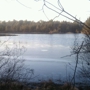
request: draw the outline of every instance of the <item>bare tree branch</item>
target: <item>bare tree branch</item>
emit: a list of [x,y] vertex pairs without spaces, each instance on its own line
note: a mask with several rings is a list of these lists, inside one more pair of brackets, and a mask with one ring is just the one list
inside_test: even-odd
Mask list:
[[31,9],[31,7],[29,7],[18,0],[16,0],[18,3],[27,8]]
[[76,72],[79,59],[79,55],[81,50],[83,46],[84,40],[81,45],[79,45],[81,46],[77,48],[76,51],[73,52],[76,54],[76,61],[74,73],[73,77],[71,81],[71,83],[73,79],[74,81],[73,85],[74,84],[73,86],[75,86],[75,84],[76,80],[75,82],[76,78]]

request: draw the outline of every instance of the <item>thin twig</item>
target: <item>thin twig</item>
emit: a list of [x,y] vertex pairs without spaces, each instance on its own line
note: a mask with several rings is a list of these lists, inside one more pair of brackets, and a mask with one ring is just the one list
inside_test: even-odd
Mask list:
[[18,0],[16,0],[18,3],[27,8],[31,9],[31,7],[29,7],[22,3]]
[[75,87],[75,81],[76,83],[75,79],[76,81],[76,75],[77,67],[79,59],[79,55],[81,50],[83,46],[84,40],[78,49],[76,49],[76,53],[75,51],[76,55],[76,61],[74,73],[73,77],[71,81],[71,84],[74,79],[73,87],[74,85]]
[[46,14],[44,10],[44,6],[43,4],[42,9],[44,14],[47,19],[49,20],[49,19]]

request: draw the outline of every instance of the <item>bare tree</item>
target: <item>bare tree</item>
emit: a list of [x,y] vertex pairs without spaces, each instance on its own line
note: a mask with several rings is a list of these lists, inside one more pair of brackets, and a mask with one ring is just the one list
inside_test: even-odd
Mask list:
[[[2,85],[2,83],[7,84],[15,83],[16,81],[17,84],[20,83],[25,85],[30,83],[31,78],[32,79],[34,72],[34,70],[30,68],[26,68],[25,64],[24,66],[24,61],[25,61],[22,56],[25,52],[26,50],[27,49],[23,46],[20,46],[20,42],[19,45],[15,45],[15,42],[14,45],[16,47],[12,48],[8,47],[9,46],[4,47],[5,49],[1,52],[0,53],[0,85]],[[4,42],[3,45],[5,44]]]
[[[76,55],[76,65],[75,66],[73,78],[72,78],[74,86],[75,86],[76,73],[79,59],[80,59],[84,58],[82,59],[87,62],[87,66],[88,64],[90,67],[89,63],[90,65],[90,62],[87,61],[90,59],[90,54],[89,56],[90,52],[90,34],[89,36],[90,32],[90,26],[85,23],[84,23],[71,14],[67,11],[66,11],[60,1],[61,0],[57,0],[57,6],[51,3],[50,1],[46,0],[41,0],[43,1],[42,10],[46,17],[48,18],[46,14],[44,9],[45,7],[54,12],[58,14],[58,15],[53,18],[54,19],[60,16],[60,15],[66,18],[68,18],[68,19],[78,23],[80,25],[84,27],[85,29],[85,33],[86,31],[85,36],[85,37],[80,45],[79,44],[75,45],[76,46],[72,49],[72,53],[69,55],[67,56]],[[37,1],[42,1],[40,0],[34,0]],[[88,72],[87,74],[85,73],[86,76],[88,74],[89,76]],[[83,69],[82,71],[86,69],[84,68]],[[86,72],[89,70],[84,71]],[[84,63],[83,66],[84,67]]]
[[[71,81],[71,83],[73,79],[73,85],[75,86],[76,73],[77,69],[78,61],[79,61],[79,57],[83,57],[81,58],[80,59],[84,58],[82,59],[87,62],[87,65],[89,65],[90,64],[90,60],[88,59],[90,59],[90,54],[89,56],[90,52],[90,25],[89,25],[86,23],[84,23],[78,19],[74,16],[70,14],[70,13],[65,10],[60,1],[61,0],[57,0],[57,6],[53,4],[49,1],[47,0],[43,0],[43,4],[42,9],[45,15],[46,15],[44,10],[44,6],[45,7],[51,10],[52,11],[53,11],[58,14],[58,15],[54,17],[54,19],[60,16],[60,15],[64,17],[68,18],[68,19],[78,23],[79,25],[83,26],[85,30],[84,29],[85,33],[85,37],[81,44],[79,45],[80,44],[75,45],[75,47],[71,50],[73,50],[71,54],[71,55],[68,56],[75,55],[76,55],[76,63],[75,67],[74,74]],[[86,77],[90,77],[90,74],[89,69],[90,67],[87,68],[87,67],[85,69],[84,64],[82,69],[81,70],[83,74],[84,72],[82,71],[85,71],[85,74],[89,76]],[[37,0],[35,1],[39,1],[41,0]],[[79,42],[74,42],[77,43]],[[87,61],[89,60],[89,62]]]

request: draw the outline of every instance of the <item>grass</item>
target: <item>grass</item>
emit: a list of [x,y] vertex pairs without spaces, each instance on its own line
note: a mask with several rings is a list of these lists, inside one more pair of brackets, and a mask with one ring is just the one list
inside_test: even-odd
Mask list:
[[0,90],[90,90],[90,86],[89,88],[84,88],[80,87],[76,88],[76,86],[74,89],[70,83],[65,83],[64,85],[56,84],[50,80],[48,81],[37,83],[31,83],[28,85],[24,84],[24,83],[16,81],[8,82],[1,82],[0,85]]

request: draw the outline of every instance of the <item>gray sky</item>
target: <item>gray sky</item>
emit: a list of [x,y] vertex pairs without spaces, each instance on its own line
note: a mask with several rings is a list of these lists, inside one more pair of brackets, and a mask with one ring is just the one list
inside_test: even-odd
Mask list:
[[[22,4],[21,4],[16,1],[17,0],[0,0],[0,19],[1,21],[6,20],[4,21],[13,20],[25,20],[36,21],[43,20],[48,21],[48,20],[41,9],[42,9],[43,1],[44,0],[39,0],[41,1],[37,2],[34,0],[18,0],[19,2],[23,3]],[[60,0],[61,3],[65,10],[67,11],[74,16],[82,21],[85,21],[90,15],[90,1],[88,0]],[[49,19],[49,20],[54,18],[54,17],[58,15],[59,14],[57,14],[54,12],[44,7],[44,11],[47,16]],[[61,16],[60,16],[54,20],[64,21],[63,20],[69,21],[69,20]],[[57,0],[46,0],[49,1],[56,6],[58,6],[57,4]],[[23,4],[25,4],[23,5],[22,5]],[[26,6],[28,7],[25,7]],[[29,7],[31,8],[28,8]]]

